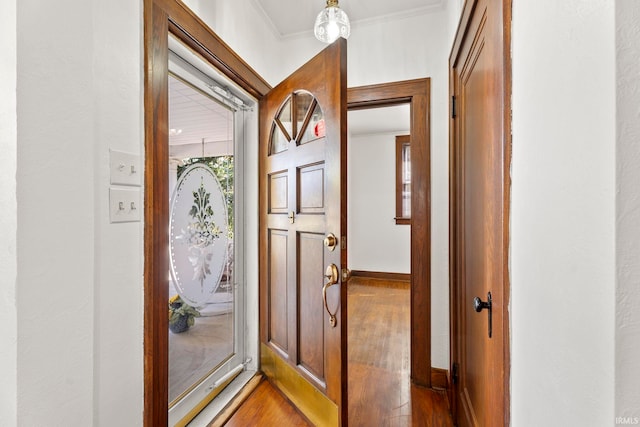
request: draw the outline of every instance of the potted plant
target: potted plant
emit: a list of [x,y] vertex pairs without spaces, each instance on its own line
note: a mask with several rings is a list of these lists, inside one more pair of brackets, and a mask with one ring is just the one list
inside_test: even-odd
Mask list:
[[176,295],[169,299],[169,329],[174,333],[180,333],[185,331],[195,324],[195,317],[200,317],[199,311],[195,308],[184,302],[179,295]]

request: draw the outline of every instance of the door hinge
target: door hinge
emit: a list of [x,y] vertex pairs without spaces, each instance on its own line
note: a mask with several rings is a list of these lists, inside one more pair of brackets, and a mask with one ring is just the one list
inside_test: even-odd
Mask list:
[[456,118],[456,98],[457,97],[453,96],[451,98],[451,118],[454,119]]
[[458,363],[453,363],[452,368],[451,376],[451,380],[452,384],[456,384],[458,383],[459,375],[459,367]]

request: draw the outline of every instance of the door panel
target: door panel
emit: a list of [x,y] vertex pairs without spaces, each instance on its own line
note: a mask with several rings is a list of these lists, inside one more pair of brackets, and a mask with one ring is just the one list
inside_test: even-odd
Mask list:
[[326,306],[337,319],[333,327],[323,299],[326,267],[333,264],[339,269],[346,258],[346,249],[333,251],[324,246],[324,238],[329,232],[339,236],[346,235],[346,214],[342,216],[346,189],[340,178],[346,175],[343,148],[346,137],[346,42],[341,39],[316,56],[260,100],[260,198],[261,222],[260,261],[262,368],[269,379],[316,425],[337,425],[344,419],[346,387],[346,289],[338,282],[326,288]]
[[[505,55],[508,44],[508,4],[494,0],[479,0],[465,4],[462,22],[457,34],[451,59],[451,89],[455,98],[455,116],[452,120],[451,173],[451,187],[452,283],[451,290],[452,312],[452,372],[458,372],[457,382],[452,389],[454,414],[460,426],[498,426],[508,424],[508,392],[507,277],[509,163],[508,66],[509,62]],[[480,305],[490,301],[491,307]]]
[[[270,309],[269,324],[269,331],[268,340],[285,354],[288,349],[287,291],[288,285],[287,262],[287,257],[273,256],[275,257],[269,257],[269,305]],[[288,254],[288,235],[287,230],[269,229],[269,253],[280,254]]]
[[318,290],[324,285],[322,274],[325,268],[323,239],[325,234],[311,233],[299,233],[298,247],[300,252],[298,259],[300,263],[299,268],[300,279],[298,283],[298,345],[299,364],[313,379],[314,384],[321,388],[325,388],[324,355],[324,345],[323,328],[318,326],[324,323],[324,310],[322,296]]
[[325,177],[324,170],[324,163],[314,165],[306,166],[298,168],[299,191],[298,198],[299,212],[305,214],[324,214],[325,193],[324,188]]
[[268,186],[269,198],[269,213],[274,214],[287,214],[288,210],[288,176],[287,171],[281,171],[270,174],[268,178],[269,182]]

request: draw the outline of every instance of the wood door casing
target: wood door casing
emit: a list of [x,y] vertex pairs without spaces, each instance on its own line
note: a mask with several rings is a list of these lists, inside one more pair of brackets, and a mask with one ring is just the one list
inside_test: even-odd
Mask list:
[[[510,35],[510,2],[499,0],[478,0],[466,2],[450,59],[450,91],[453,97],[452,116],[450,123],[450,242],[451,284],[450,288],[451,310],[451,372],[457,371],[457,379],[451,389],[453,415],[459,426],[500,426],[509,424],[509,394],[508,252],[509,234],[508,230],[510,177],[510,62],[509,57]],[[474,311],[473,301],[476,296],[487,302],[489,291],[492,297],[492,336],[488,334],[489,321],[488,310]]]
[[423,387],[431,387],[432,382],[431,353],[431,196],[430,167],[431,163],[430,148],[430,78],[425,78],[348,88],[348,110],[355,110],[382,107],[410,103],[411,125],[411,218],[410,222],[411,232],[411,303],[411,354],[410,358],[412,382]]
[[169,204],[168,147],[168,39],[170,33],[252,96],[259,98],[270,90],[270,85],[224,43],[215,33],[180,0],[144,0],[144,102],[145,118],[144,237],[144,402],[143,424],[148,427],[165,426],[168,421],[168,319],[167,315],[169,258],[168,245]]
[[[336,234],[340,243],[346,232],[346,215],[342,212],[346,207],[346,181],[340,178],[346,174],[346,40],[340,39],[308,62],[277,86],[260,100],[260,208],[260,335],[263,348],[269,352],[268,360],[263,353],[263,369],[272,382],[304,412],[303,404],[274,368],[270,370],[271,359],[276,358],[309,383],[333,402],[345,423],[346,403],[346,288],[339,283],[327,289],[328,308],[336,312],[337,325],[332,328],[323,303],[322,293],[327,265],[346,266],[346,249],[330,251],[323,242],[327,233]],[[303,144],[300,140],[308,121],[292,119],[290,123],[274,122],[287,102],[294,116],[298,113],[299,98],[313,96],[324,116],[325,136],[314,138]],[[270,148],[272,132],[281,132],[292,140],[276,150]]]

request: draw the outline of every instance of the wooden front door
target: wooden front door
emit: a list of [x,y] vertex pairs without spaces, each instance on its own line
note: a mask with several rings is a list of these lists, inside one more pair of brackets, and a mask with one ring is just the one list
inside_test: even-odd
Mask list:
[[346,235],[346,40],[339,39],[270,91],[260,102],[260,304],[261,366],[268,378],[316,425],[346,425],[346,287],[341,285],[341,268],[346,266],[346,250],[344,239]]
[[466,1],[450,61],[451,90],[453,97],[451,128],[451,293],[452,339],[451,370],[453,378],[452,396],[454,416],[460,426],[500,426],[509,424],[508,262],[508,226],[510,143],[510,74],[509,47],[510,2],[499,0]]

